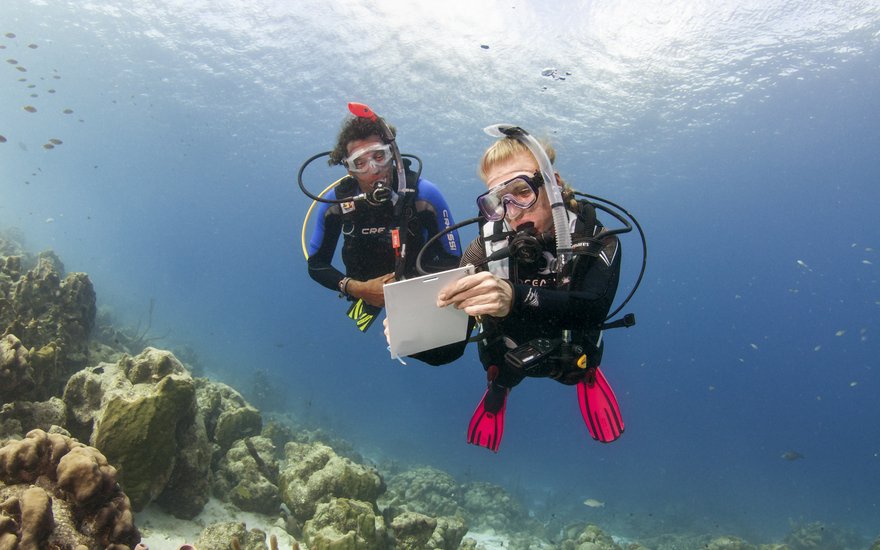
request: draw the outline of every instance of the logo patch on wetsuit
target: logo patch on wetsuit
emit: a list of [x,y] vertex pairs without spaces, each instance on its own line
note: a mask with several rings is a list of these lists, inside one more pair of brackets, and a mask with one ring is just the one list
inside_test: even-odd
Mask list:
[[343,212],[343,213],[347,213],[351,212],[355,210],[355,203],[352,201],[348,201],[350,202],[345,202],[341,204],[341,208]]

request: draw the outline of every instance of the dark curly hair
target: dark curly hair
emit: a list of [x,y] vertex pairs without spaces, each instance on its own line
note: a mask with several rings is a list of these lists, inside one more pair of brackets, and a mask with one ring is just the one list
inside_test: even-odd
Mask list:
[[[366,118],[352,116],[348,116],[344,120],[334,148],[329,155],[328,164],[332,166],[342,164],[342,162],[348,155],[347,146],[351,141],[366,139],[373,136],[383,137],[382,128],[378,121],[372,121]],[[396,128],[389,124],[392,135],[396,135]]]

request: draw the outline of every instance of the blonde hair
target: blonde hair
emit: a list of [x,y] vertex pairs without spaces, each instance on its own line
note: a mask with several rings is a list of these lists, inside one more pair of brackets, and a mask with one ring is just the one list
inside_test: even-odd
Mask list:
[[[492,144],[482,155],[477,171],[480,178],[485,182],[487,178],[487,174],[490,169],[520,154],[525,153],[534,156],[530,150],[520,141],[514,138],[504,137]],[[575,207],[573,191],[557,172],[556,179],[563,189],[563,197],[570,207]],[[538,139],[551,164],[555,164],[556,154],[554,147],[545,139]]]

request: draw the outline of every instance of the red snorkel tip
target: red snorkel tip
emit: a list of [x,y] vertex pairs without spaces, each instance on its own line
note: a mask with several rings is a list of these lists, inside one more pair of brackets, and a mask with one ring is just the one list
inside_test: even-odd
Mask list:
[[372,121],[376,121],[378,117],[367,105],[361,103],[353,102],[349,102],[348,107],[351,113],[357,117],[366,118]]

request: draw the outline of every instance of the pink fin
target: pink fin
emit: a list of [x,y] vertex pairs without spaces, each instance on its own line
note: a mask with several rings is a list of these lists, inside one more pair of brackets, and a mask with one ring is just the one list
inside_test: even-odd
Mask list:
[[579,403],[582,415],[592,438],[603,443],[609,443],[618,439],[624,430],[624,425],[616,397],[600,369],[596,367],[593,381],[584,380],[578,383],[577,390]]

